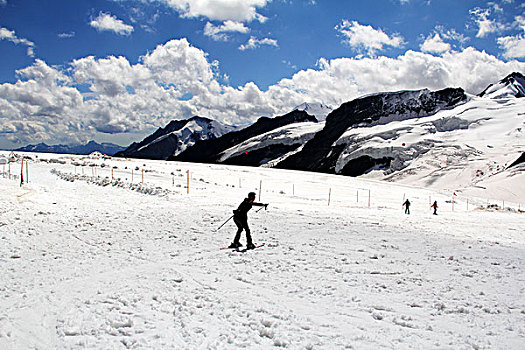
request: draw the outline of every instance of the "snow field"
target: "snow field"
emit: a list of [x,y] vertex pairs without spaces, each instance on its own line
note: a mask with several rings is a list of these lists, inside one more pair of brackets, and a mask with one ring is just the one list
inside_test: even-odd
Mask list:
[[[72,156],[39,155],[44,158],[65,160],[65,164],[36,161],[29,163],[29,183],[21,187],[18,181],[0,177],[0,268],[4,272],[0,284],[0,348],[108,348],[253,349],[283,347],[293,349],[463,348],[520,349],[525,337],[524,215],[513,211],[490,211],[461,208],[463,201],[452,210],[447,195],[419,188],[336,176],[266,169],[146,161],[98,160],[109,165],[98,169],[98,177],[71,165]],[[249,221],[255,242],[266,242],[265,247],[244,253],[218,249],[230,243],[236,229],[231,221],[220,230],[215,231],[231,214],[249,191],[258,192],[262,180],[261,201],[270,204],[267,210],[249,212]],[[133,186],[125,174],[136,167],[147,169],[144,185],[137,176]],[[401,206],[404,193],[413,203],[411,216],[404,215]],[[428,196],[440,203],[439,216],[431,215]],[[190,194],[186,191],[186,169],[190,169]],[[117,165],[112,183],[110,168]],[[367,191],[372,193],[369,209]]]

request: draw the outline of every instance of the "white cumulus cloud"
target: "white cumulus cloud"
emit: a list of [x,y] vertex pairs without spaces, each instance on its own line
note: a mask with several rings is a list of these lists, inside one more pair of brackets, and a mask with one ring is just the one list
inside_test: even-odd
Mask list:
[[229,38],[227,33],[231,33],[235,32],[240,33],[247,33],[251,30],[241,22],[237,22],[229,20],[222,23],[224,25],[216,26],[209,22],[205,25],[204,34],[210,37],[216,41],[227,41]]
[[515,36],[511,36],[501,37],[497,39],[497,43],[503,51],[503,57],[510,59],[513,58],[525,58],[525,39],[524,35],[519,35]]
[[94,19],[89,22],[90,26],[94,28],[98,31],[110,31],[115,33],[119,35],[129,36],[134,30],[133,26],[126,24],[121,20],[107,13],[100,12],[98,16]]
[[447,52],[451,50],[451,45],[448,43],[444,42],[439,33],[435,33],[432,37],[430,34],[420,46],[421,51],[425,52],[441,54],[442,53]]
[[270,0],[146,0],[152,2],[160,2],[176,10],[184,17],[194,18],[197,17],[205,17],[211,20],[225,21],[230,20],[240,22],[249,22],[255,20],[264,22],[267,18],[257,12],[257,8],[264,8]]
[[[497,42],[499,46],[503,51],[502,56],[508,59],[517,58],[525,58],[525,33],[524,33],[513,36],[507,36],[498,38]],[[513,25],[518,28],[525,32],[525,17],[521,16],[516,16]]]
[[255,49],[260,47],[264,45],[277,47],[279,46],[277,40],[269,38],[258,39],[252,36],[250,38],[246,44],[243,44],[239,46],[239,50],[244,51],[244,50]]
[[363,25],[355,21],[342,20],[342,23],[335,27],[337,31],[342,34],[344,38],[343,42],[347,44],[354,49],[359,50],[364,50],[369,56],[375,56],[377,52],[382,51],[386,45],[397,48],[402,47],[404,43],[404,40],[402,36],[398,34],[394,34],[390,36],[381,29],[376,29],[368,25]]

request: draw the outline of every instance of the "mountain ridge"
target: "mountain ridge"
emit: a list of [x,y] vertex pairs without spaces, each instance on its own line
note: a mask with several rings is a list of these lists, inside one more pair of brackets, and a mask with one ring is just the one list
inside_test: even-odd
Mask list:
[[477,96],[481,97],[498,98],[503,98],[513,96],[519,98],[525,97],[525,76],[521,73],[517,72],[513,72],[495,84],[491,84],[482,92]]
[[118,157],[126,157],[165,160],[180,153],[200,140],[213,139],[221,136],[233,130],[233,127],[227,126],[211,119],[198,116],[185,120],[171,120],[164,128],[160,127],[152,134],[143,139],[142,141],[133,143],[124,150],[114,155]]
[[90,154],[96,151],[107,155],[112,156],[116,153],[126,148],[125,147],[111,143],[98,143],[92,140],[85,144],[73,145],[65,145],[61,144],[53,145],[48,145],[44,143],[41,143],[33,145],[29,145],[19,148],[18,148],[13,151],[28,152],[52,153],[65,154],[74,154],[85,155]]
[[[345,148],[341,145],[332,146],[344,133],[348,128],[361,124],[373,125],[380,122],[383,117],[387,121],[419,117],[430,114],[441,108],[447,108],[466,100],[467,97],[462,89],[449,88],[430,93],[428,89],[420,90],[373,94],[350,101],[343,104],[327,116],[325,127],[310,140],[306,143],[301,151],[289,157],[277,164],[278,168],[297,170],[314,171],[330,173],[336,173],[335,169],[337,160]],[[366,159],[367,163],[372,160]]]
[[[259,118],[255,123],[241,130],[231,132],[219,138],[212,140],[203,140],[198,142],[192,147],[183,152],[177,156],[171,157],[168,160],[211,163],[216,163],[220,158],[220,154],[231,147],[247,140],[253,137],[289,124],[308,121],[317,123],[317,119],[303,111],[295,110],[287,114],[275,118],[263,117]],[[250,157],[246,157],[252,165],[255,160]],[[245,164],[236,164],[239,162],[230,163],[230,164],[243,165]]]

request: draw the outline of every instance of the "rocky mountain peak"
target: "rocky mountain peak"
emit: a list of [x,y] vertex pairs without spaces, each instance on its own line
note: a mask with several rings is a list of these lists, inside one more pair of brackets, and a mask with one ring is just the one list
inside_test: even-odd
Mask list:
[[505,98],[514,97],[518,98],[525,97],[525,76],[521,73],[517,72],[513,72],[497,83],[489,85],[485,90],[477,96],[496,99],[499,98]]

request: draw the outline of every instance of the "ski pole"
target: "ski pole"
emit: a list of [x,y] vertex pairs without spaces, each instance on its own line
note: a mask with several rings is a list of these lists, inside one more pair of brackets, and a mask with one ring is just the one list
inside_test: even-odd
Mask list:
[[267,206],[262,206],[261,208],[256,211],[256,213],[257,213],[263,209],[264,208],[265,210]]
[[233,218],[233,215],[231,216],[218,228],[215,230],[217,231],[223,227],[227,222]]

